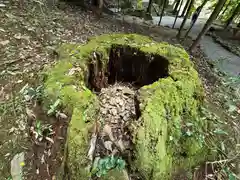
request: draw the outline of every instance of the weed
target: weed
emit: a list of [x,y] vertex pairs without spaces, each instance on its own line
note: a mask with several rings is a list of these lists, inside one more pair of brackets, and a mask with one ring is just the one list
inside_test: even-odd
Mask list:
[[52,127],[53,126],[49,124],[43,125],[40,120],[37,120],[34,128],[32,125],[31,129],[31,133],[32,132],[35,138],[35,140],[37,140],[41,142],[45,136],[45,139],[51,141],[52,143],[52,140],[48,137],[53,134],[54,134]]
[[53,103],[55,104],[50,105],[50,109],[48,110],[47,114],[50,115],[57,113],[57,109],[59,108],[60,103],[60,99],[58,99]]
[[125,167],[125,161],[123,159],[116,157],[115,158],[112,154],[112,156],[109,156],[102,159],[99,159],[97,163],[95,163],[95,167],[93,167],[93,172],[96,172],[96,175],[99,177],[101,177],[107,174],[108,171],[115,168],[118,170],[123,170]]

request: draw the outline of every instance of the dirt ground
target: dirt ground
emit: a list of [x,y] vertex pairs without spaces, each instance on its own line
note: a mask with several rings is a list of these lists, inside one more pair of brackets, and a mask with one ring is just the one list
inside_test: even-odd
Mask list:
[[[10,163],[13,157],[16,153],[25,152],[27,160],[23,168],[24,172],[23,177],[26,179],[54,179],[58,167],[62,160],[62,151],[65,140],[66,130],[69,119],[60,123],[55,119],[50,119],[41,113],[42,109],[35,105],[33,113],[42,124],[50,124],[56,133],[52,136],[54,145],[45,140],[38,145],[31,134],[31,127],[35,125],[31,120],[31,113],[26,113],[29,105],[26,105],[20,91],[26,84],[32,87],[38,86],[39,79],[41,70],[52,65],[57,61],[54,49],[60,44],[65,42],[76,43],[86,43],[89,37],[106,33],[120,32],[129,33],[137,33],[149,36],[158,41],[165,41],[179,46],[180,43],[175,39],[176,31],[167,28],[143,26],[131,24],[116,20],[112,17],[106,16],[100,18],[96,16],[90,11],[84,11],[78,7],[74,7],[70,5],[62,4],[60,8],[52,9],[48,7],[40,1],[17,1],[9,1],[4,8],[0,8],[0,26],[0,127],[0,133],[1,137],[0,144],[0,179],[11,179],[10,170]],[[220,83],[219,77],[213,70],[213,65],[209,63],[199,48],[194,55],[193,61],[203,81],[208,99],[213,99],[221,106],[213,96],[213,92]],[[187,48],[192,43],[192,39],[188,39],[181,45]],[[52,154],[48,156],[45,154]]]

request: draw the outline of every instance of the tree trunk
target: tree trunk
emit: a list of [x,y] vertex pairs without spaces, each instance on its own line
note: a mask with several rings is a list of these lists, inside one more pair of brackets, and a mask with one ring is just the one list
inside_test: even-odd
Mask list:
[[143,9],[143,5],[142,2],[143,4],[142,0],[137,0],[137,10],[142,10]]
[[205,1],[201,4],[200,8],[201,6],[201,11],[202,9],[208,1],[209,0],[203,0]]
[[187,0],[187,1],[182,12],[181,17],[185,17],[183,16],[185,15],[189,5],[191,1],[192,0]]
[[179,8],[175,17],[174,23],[173,24],[172,28],[173,30],[176,23],[177,19],[179,15],[180,10],[183,2],[183,0],[181,0],[181,2]]
[[179,0],[175,0],[172,6],[172,7],[176,7],[175,6],[178,1]]
[[147,9],[147,13],[151,14],[151,9],[153,1],[154,0],[149,0],[149,3]]
[[164,4],[163,5],[161,14],[160,19],[158,25],[159,26],[160,26],[163,14],[164,14],[165,7],[167,2],[167,0],[164,0]]
[[229,7],[228,7],[231,2],[231,0],[226,4],[227,0],[225,3],[225,5],[224,3],[225,8],[222,12],[220,16],[222,17],[225,13]]
[[190,0],[190,3],[188,7],[187,12],[184,18],[179,30],[177,36],[178,40],[181,36],[181,31],[182,31],[187,20],[190,14],[191,9],[194,3],[194,0]]
[[[200,8],[198,16],[199,16],[204,6],[207,2],[209,0],[205,0],[201,5],[201,6],[197,8]],[[186,38],[194,25],[195,24],[197,20],[196,21],[192,23],[189,29],[186,33],[184,38]]]
[[239,13],[240,9],[240,2],[234,10],[230,18],[226,21],[225,28],[225,29],[228,28],[228,27],[232,22],[233,21],[235,16]]
[[176,14],[180,3],[181,1],[182,0],[178,0],[176,3],[175,8],[174,6],[173,14]]
[[199,34],[198,36],[191,46],[189,50],[190,50],[191,53],[199,43],[202,37],[203,36],[204,36],[206,32],[207,32],[211,25],[214,20],[216,19],[224,5],[224,3],[227,1],[225,0],[219,0],[213,12],[205,24],[202,30]]

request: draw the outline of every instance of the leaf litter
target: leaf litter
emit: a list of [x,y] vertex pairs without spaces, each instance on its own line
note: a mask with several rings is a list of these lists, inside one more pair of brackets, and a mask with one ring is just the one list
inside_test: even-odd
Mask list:
[[[90,158],[89,158],[93,163],[93,169],[96,169],[96,176],[99,177],[106,174],[110,170],[117,167],[124,171],[126,162],[123,158],[132,156],[132,142],[130,130],[130,126],[132,122],[136,121],[137,117],[135,107],[135,90],[130,84],[116,83],[105,88],[102,88],[98,96],[100,102],[99,121],[97,124],[102,126],[98,129],[101,131],[94,131],[90,142],[90,146],[88,154]],[[96,161],[98,162],[96,166]]]

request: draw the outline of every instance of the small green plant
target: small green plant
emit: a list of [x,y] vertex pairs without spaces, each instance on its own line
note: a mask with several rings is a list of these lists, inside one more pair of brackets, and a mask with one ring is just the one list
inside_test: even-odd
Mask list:
[[43,125],[40,120],[37,120],[35,126],[36,127],[32,127],[32,132],[34,135],[36,140],[42,141],[43,137],[45,136],[46,139],[50,141],[52,141],[48,136],[52,134],[53,134],[53,132],[52,125],[48,124],[47,125]]
[[98,166],[93,169],[95,169],[96,175],[97,177],[101,177],[107,174],[108,171],[115,168],[118,170],[123,170],[125,168],[125,164],[126,164],[124,160],[118,157],[116,157],[112,155],[113,156],[109,156],[102,159],[99,159],[99,160],[96,166]]
[[31,87],[30,88],[28,84],[26,84],[20,91],[21,95],[22,93],[25,99],[26,100],[28,101],[33,99],[40,100],[42,99],[43,95],[43,86],[41,85],[35,88],[35,89]]
[[60,103],[60,99],[57,99],[52,106],[51,104],[50,107],[50,108],[47,113],[49,115],[55,114],[56,113],[58,108],[59,108]]

